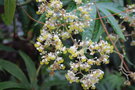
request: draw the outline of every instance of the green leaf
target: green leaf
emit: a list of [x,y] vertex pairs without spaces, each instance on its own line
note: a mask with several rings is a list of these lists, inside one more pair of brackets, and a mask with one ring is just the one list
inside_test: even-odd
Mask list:
[[102,7],[106,9],[107,10],[111,11],[113,13],[121,13],[116,15],[118,16],[121,16],[125,14],[125,13],[121,11],[125,9],[121,7],[119,7],[113,3],[98,3],[98,5],[97,3],[98,7]]
[[16,0],[4,0],[4,15],[3,13],[2,18],[6,25],[7,24],[8,25],[12,23],[14,17],[16,6]]
[[[125,40],[125,38],[123,34],[121,28],[120,30],[120,25],[119,27],[117,20],[112,16],[110,16],[106,18],[109,20],[109,21],[111,25],[116,33],[117,35],[118,33],[118,36],[124,40]],[[100,6],[100,7],[97,8],[106,16],[111,15],[111,13],[104,8]]]
[[101,38],[100,37],[104,31],[103,30],[102,26],[100,24],[98,25],[100,25],[99,28],[100,29],[97,29],[94,35],[92,40],[95,42],[99,42],[97,41]]
[[[93,41],[97,42],[100,38],[101,34],[102,36],[103,31],[102,28],[103,30],[100,20],[96,20],[95,24],[96,22],[94,29],[93,36],[92,37],[92,41]],[[98,15],[97,18],[99,18]]]
[[11,47],[0,44],[0,50],[10,52],[15,51],[15,49],[11,48]]
[[14,76],[19,80],[20,80],[20,82],[24,84],[24,87],[27,87],[29,85],[28,81],[26,77],[19,67],[16,65],[8,61],[1,59],[0,60],[0,67],[8,72]]
[[[39,17],[40,18],[36,21],[45,22],[45,16],[46,18],[45,13],[44,13]],[[40,23],[35,23],[34,26],[36,26]]]
[[0,0],[0,5],[4,5],[4,0]]
[[34,63],[30,57],[28,55],[21,51],[19,51],[20,56],[22,57],[26,65],[27,70],[30,80],[30,81],[32,85],[32,87],[37,87],[35,86],[37,82],[36,75],[36,68]]
[[4,82],[0,82],[0,90],[4,90],[10,88],[10,89],[13,88],[23,88],[25,87],[21,84],[14,82],[10,81],[6,81]]
[[70,5],[69,3],[66,9],[67,12],[70,12],[76,8],[76,6],[75,2],[70,2]]
[[108,71],[106,73],[105,71],[105,76],[103,80],[99,83],[97,85],[97,89],[100,90],[121,90],[121,86],[124,84],[125,78],[122,76],[121,75],[119,72],[111,73]]
[[[86,40],[86,38],[91,39],[92,38],[92,34],[95,28],[94,29],[95,24],[95,20],[94,20],[90,23],[90,27],[85,29],[83,33],[82,34],[82,40]],[[96,14],[97,16],[96,12],[97,14],[96,9],[94,5],[90,8],[92,8],[92,10],[90,14],[90,16],[92,19],[96,18]]]
[[[65,72],[63,71],[59,72],[55,72],[54,76],[52,76],[46,77],[46,78],[42,84],[40,88],[40,90],[44,90],[53,86],[59,86],[57,87],[62,86],[67,86],[68,82],[65,78],[64,74],[65,76]],[[50,89],[49,88],[49,90],[50,90]]]
[[69,3],[73,0],[61,0],[63,4],[63,6],[65,6],[69,4],[71,4]]

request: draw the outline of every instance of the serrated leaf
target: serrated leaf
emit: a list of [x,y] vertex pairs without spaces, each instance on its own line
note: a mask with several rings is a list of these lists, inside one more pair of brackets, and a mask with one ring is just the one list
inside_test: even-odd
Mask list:
[[20,80],[21,83],[23,83],[24,87],[28,87],[29,84],[27,79],[23,72],[21,70],[18,66],[8,61],[1,59],[0,60],[0,67],[8,72],[19,80]]
[[4,82],[0,82],[0,90],[10,89],[9,88],[11,89],[12,88],[24,88],[24,86],[22,84],[10,81],[6,81]]
[[3,13],[2,18],[6,25],[7,24],[8,25],[12,23],[14,17],[16,6],[16,0],[4,0],[4,15]]
[[[109,20],[109,21],[114,30],[117,35],[118,33],[118,36],[124,40],[125,40],[125,38],[123,34],[121,28],[120,30],[120,25],[119,27],[117,20],[112,16],[110,16],[106,18]],[[107,16],[112,14],[104,8],[100,6],[100,7],[97,8],[106,16]]]
[[36,68],[34,63],[30,57],[28,55],[21,51],[19,51],[20,56],[22,57],[25,63],[26,67],[29,77],[30,81],[32,85],[32,87],[37,87],[35,86],[37,82],[36,75]]
[[92,38],[92,41],[97,42],[100,38],[101,34],[102,36],[103,31],[102,24],[101,26],[100,20],[96,20],[95,24],[96,22],[95,26]]
[[117,13],[117,16],[121,16],[125,14],[125,13],[121,11],[125,9],[118,7],[118,5],[116,5],[113,3],[98,3],[97,5],[100,7],[102,7],[112,12],[113,13]]

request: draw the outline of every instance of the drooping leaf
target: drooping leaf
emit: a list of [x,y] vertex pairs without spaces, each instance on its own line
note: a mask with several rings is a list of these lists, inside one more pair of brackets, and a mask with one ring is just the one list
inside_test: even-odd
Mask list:
[[[119,5],[117,5],[113,3],[98,3],[98,5],[97,3],[98,7],[102,7],[107,10],[112,12],[113,14],[114,12],[117,16],[121,16],[126,13],[123,12],[123,8],[118,6]],[[118,14],[116,14],[116,13],[117,13]]]
[[22,88],[23,90],[24,86],[22,84],[10,81],[6,81],[4,82],[0,82],[0,90],[10,89],[9,88],[11,89],[12,88]]
[[7,24],[8,25],[12,23],[14,17],[16,6],[16,0],[4,0],[4,15],[3,13],[2,18],[6,25]]
[[27,79],[23,72],[21,70],[18,66],[8,61],[1,59],[0,60],[0,67],[8,72],[15,77],[22,83],[23,83],[24,87],[28,87],[29,84]]
[[37,87],[35,86],[37,82],[36,75],[36,68],[34,63],[30,57],[28,55],[21,51],[19,51],[20,56],[22,57],[25,63],[26,67],[30,80],[30,81],[32,85],[32,87]]
[[14,49],[8,46],[6,46],[2,44],[0,44],[0,50],[9,52],[16,51]]
[[117,20],[112,16],[110,16],[108,15],[111,15],[111,13],[102,7],[101,6],[97,8],[106,16],[108,16],[110,17],[107,17],[107,19],[108,19],[116,34],[118,34],[118,35],[121,39],[125,40],[125,38],[119,25],[118,24]]
[[[97,42],[100,38],[102,36],[103,30],[102,26],[100,22],[100,20],[96,20],[93,34],[92,38],[92,42],[93,41]],[[98,16],[97,17],[98,19]]]

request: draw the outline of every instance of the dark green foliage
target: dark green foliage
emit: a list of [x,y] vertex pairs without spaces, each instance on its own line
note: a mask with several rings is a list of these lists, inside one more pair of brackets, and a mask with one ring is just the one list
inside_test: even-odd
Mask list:
[[[82,90],[82,88],[77,84],[72,84],[72,85],[66,80],[64,75],[65,75],[66,70],[62,72],[63,71],[56,71],[53,75],[49,75],[50,72],[45,65],[42,67],[40,72],[37,75],[37,70],[39,66],[40,58],[37,52],[33,46],[33,45],[36,40],[35,38],[38,36],[42,25],[37,22],[35,22],[29,18],[20,6],[15,2],[20,2],[20,1],[24,2],[28,0],[4,0],[4,2],[0,0],[0,5],[4,6],[5,13],[4,11],[4,13],[0,15],[1,16],[1,20],[4,20],[3,21],[2,25],[0,20],[0,90],[55,90]],[[124,14],[126,13],[124,13],[118,14],[114,16],[110,16],[109,15],[122,12],[124,9],[123,5],[124,6],[133,2],[133,0],[90,0],[90,2],[92,2],[96,1],[96,7],[95,4],[92,8],[91,14],[90,15],[92,19],[99,18],[98,14],[97,13],[97,9],[98,9],[102,17],[106,16],[110,17],[103,18],[103,21],[109,23],[105,23],[106,26],[109,25],[109,33],[110,31],[118,35],[118,37],[122,39],[122,40],[126,40],[126,39],[119,25],[119,21],[121,21],[120,16]],[[110,59],[110,64],[106,66],[101,66],[101,70],[105,71],[105,75],[103,79],[97,84],[97,90],[135,90],[134,82],[132,82],[132,85],[126,87],[124,86],[124,82],[126,79],[124,75],[120,74],[119,70],[120,60],[118,56],[119,55],[113,54],[111,58]],[[99,19],[97,20],[93,20],[91,23],[89,28],[86,28],[84,32],[79,35],[78,36],[81,40],[86,40],[86,38],[91,39],[91,40],[96,42],[100,40],[100,39],[104,39],[108,36],[104,33],[104,30]],[[22,6],[28,13],[32,18],[41,22],[45,22],[45,15],[36,15],[37,7],[37,3],[33,0],[30,1],[30,2],[23,6]],[[134,56],[129,58],[130,55],[135,56],[129,52],[134,52],[135,51],[131,48],[134,48],[134,46],[128,46],[127,49],[128,50],[127,54],[124,54],[126,63],[127,63],[131,70],[135,70]],[[62,0],[65,9],[69,12],[73,10],[77,7],[73,0]],[[14,22],[17,23],[21,23],[21,27],[22,26],[20,31],[24,33],[22,36],[17,35],[17,32],[19,32],[18,27],[15,31],[16,26],[12,25],[13,21],[13,18],[15,18],[20,22]],[[10,30],[12,28],[8,28],[9,32],[10,31],[10,35],[5,35],[8,31],[4,31],[7,24],[8,25],[14,26],[14,30]],[[69,55],[64,55],[62,56],[66,58],[66,62],[68,65],[69,61],[68,63],[69,58],[66,57]],[[123,45],[121,41],[115,44],[119,47]],[[64,41],[64,44],[69,43],[67,44],[72,44],[69,39],[68,41]],[[20,48],[17,42],[19,42],[19,41],[24,43],[22,44]],[[18,16],[19,17],[15,17],[15,12]],[[87,4],[86,0],[83,2]],[[7,78],[5,80],[1,79],[3,78]],[[3,42],[7,41],[8,42],[4,43]],[[120,48],[118,49],[122,52]],[[131,39],[129,39],[130,43]],[[69,45],[66,46],[69,47]],[[129,42],[124,42],[127,43]],[[34,58],[37,57],[39,58]]]

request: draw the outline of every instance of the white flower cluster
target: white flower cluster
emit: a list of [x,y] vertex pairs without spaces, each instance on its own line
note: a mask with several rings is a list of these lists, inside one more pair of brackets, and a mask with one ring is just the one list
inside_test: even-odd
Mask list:
[[[78,82],[82,83],[83,88],[86,89],[90,88],[90,87],[94,88],[96,83],[103,77],[103,71],[102,71],[98,69],[93,69],[92,65],[101,65],[101,63],[108,64],[109,62],[108,57],[109,59],[109,54],[113,52],[113,47],[105,41],[102,40],[97,43],[98,42],[93,42],[90,40],[84,41],[78,40],[78,41],[72,37],[75,34],[79,34],[79,33],[84,31],[84,29],[90,26],[90,23],[91,19],[89,16],[91,10],[90,6],[93,4],[89,3],[85,4],[87,5],[81,5],[82,1],[83,0],[75,0],[75,2],[80,5],[74,10],[70,12],[68,12],[64,9],[62,7],[62,2],[59,0],[50,0],[50,3],[45,0],[38,0],[36,1],[41,2],[41,6],[40,4],[39,9],[37,12],[39,14],[45,14],[46,18],[44,19],[46,20],[44,25],[42,29],[41,30],[41,34],[37,39],[37,43],[36,41],[35,46],[40,53],[42,57],[41,56],[42,60],[39,64],[46,64],[48,65],[50,70],[52,71],[56,70],[65,69],[66,67],[64,63],[65,59],[63,56],[65,53],[68,57],[70,61],[71,60],[69,64],[71,68],[68,71],[66,75],[67,81],[68,79],[70,83],[74,82]],[[68,40],[66,39],[72,40],[73,44],[69,47],[66,47],[63,42],[63,41]]]
[[[68,49],[67,48],[68,53],[70,53],[69,57],[71,57],[69,58],[73,60],[70,63],[70,67],[71,67],[67,74],[66,75],[67,81],[68,79],[70,83],[74,82],[78,82],[82,83],[83,88],[86,89],[90,88],[90,87],[94,89],[95,88],[95,84],[99,82],[98,81],[103,77],[104,72],[101,70],[97,69],[93,69],[92,65],[93,66],[97,65],[101,65],[101,63],[108,64],[109,62],[108,57],[109,59],[109,54],[113,52],[113,47],[109,44],[106,42],[102,40],[99,43],[93,42],[90,39],[89,41],[85,41],[81,42],[78,44],[76,44],[72,46]],[[78,74],[80,77],[80,74],[82,78],[78,77]],[[87,53],[88,55],[88,56],[86,55]],[[72,76],[71,74],[72,71]],[[91,57],[88,57],[89,56]]]
[[80,81],[81,82],[84,89],[86,90],[90,88],[91,87],[93,89],[97,88],[95,86],[95,84],[99,82],[99,80],[103,78],[104,72],[99,69],[98,69],[93,71],[89,74],[85,75],[84,76]]

